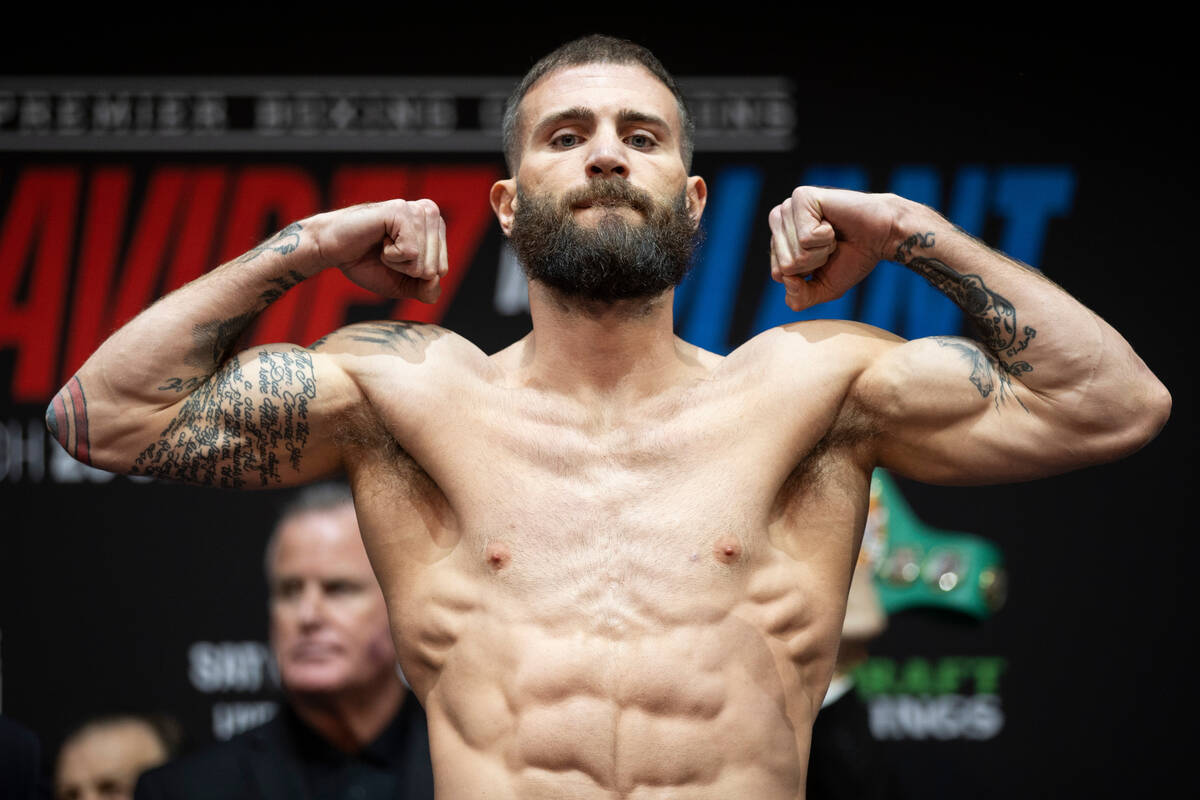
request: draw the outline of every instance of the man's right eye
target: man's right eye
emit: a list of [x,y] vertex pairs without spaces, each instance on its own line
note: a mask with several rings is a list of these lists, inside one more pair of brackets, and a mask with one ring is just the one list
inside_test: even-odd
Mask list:
[[287,598],[294,597],[300,593],[303,585],[298,581],[282,581],[276,585],[275,592],[275,596],[279,598]]
[[552,144],[558,146],[567,148],[572,147],[578,144],[578,136],[575,134],[562,134],[552,139]]

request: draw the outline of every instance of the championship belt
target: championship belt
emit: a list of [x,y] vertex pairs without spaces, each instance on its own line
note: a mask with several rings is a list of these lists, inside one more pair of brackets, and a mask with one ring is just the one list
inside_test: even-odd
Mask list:
[[887,472],[878,468],[872,476],[869,509],[860,557],[869,567],[884,610],[889,615],[912,607],[931,607],[961,612],[983,620],[1001,608],[1006,599],[1007,579],[1001,551],[990,541],[973,534],[935,529],[918,519]]

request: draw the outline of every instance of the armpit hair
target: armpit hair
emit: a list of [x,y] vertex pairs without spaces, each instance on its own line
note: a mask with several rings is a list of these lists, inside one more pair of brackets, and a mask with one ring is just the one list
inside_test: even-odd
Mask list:
[[[360,463],[374,465],[367,473],[375,475],[382,481],[377,488],[402,492],[413,497],[427,495],[432,491],[436,491],[436,485],[424,470],[400,444],[387,428],[373,407],[367,402],[341,419],[336,426],[334,436],[348,459],[355,459]],[[364,490],[365,486],[359,484],[359,489]]]
[[780,499],[790,499],[820,487],[833,475],[840,456],[848,457],[846,451],[854,449],[879,435],[881,430],[876,420],[855,404],[844,407],[828,431],[796,466],[785,481],[779,493]]

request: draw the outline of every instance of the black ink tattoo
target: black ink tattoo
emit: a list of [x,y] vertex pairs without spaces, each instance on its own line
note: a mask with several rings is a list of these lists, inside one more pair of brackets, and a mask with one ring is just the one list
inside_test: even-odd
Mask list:
[[256,361],[243,365],[238,357],[232,358],[213,375],[200,383],[180,408],[179,412],[155,442],[146,447],[131,466],[131,473],[206,486],[237,488],[253,485],[266,487],[283,483],[283,469],[300,472],[305,446],[310,439],[309,405],[318,395],[311,353],[298,347],[284,352],[258,351]]
[[1032,370],[1025,362],[1006,366],[998,359],[985,353],[977,344],[968,339],[957,337],[935,336],[931,338],[941,346],[955,349],[971,367],[969,379],[983,398],[992,396],[997,412],[1010,396],[1028,412],[1027,408],[1013,390],[1011,375]]
[[[906,238],[896,250],[895,260],[923,276],[938,290],[945,294],[963,310],[979,330],[984,346],[994,354],[999,375],[1017,375],[1033,371],[1033,366],[1026,361],[1011,361],[1014,357],[1026,349],[1038,333],[1032,326],[1018,326],[1016,309],[1010,301],[988,287],[979,275],[959,273],[938,259],[913,255],[913,248],[934,246],[934,233],[915,233]],[[972,371],[972,382],[976,383],[977,371]]]
[[286,276],[278,278],[271,278],[267,280],[275,287],[263,292],[260,296],[260,302],[265,306],[272,303],[281,297],[289,290],[299,284],[305,279],[303,275],[293,270],[289,270]]
[[203,379],[202,377],[194,376],[187,378],[172,377],[167,379],[164,385],[157,387],[159,391],[190,392],[199,386]]
[[183,358],[185,364],[198,367],[210,374],[232,355],[241,336],[257,316],[258,310],[247,312],[227,319],[199,324],[193,327],[194,347]]
[[245,263],[254,259],[267,250],[271,250],[281,255],[289,254],[298,248],[300,241],[299,231],[303,229],[299,223],[292,223],[284,228],[237,259],[235,263]]
[[918,245],[922,247],[932,247],[935,243],[934,235],[931,231],[927,233],[916,233],[909,236],[898,246],[894,260],[901,264],[905,264],[911,255],[912,248]]
[[[185,365],[201,367],[210,375],[235,352],[239,339],[258,315],[263,310],[305,279],[301,273],[290,269],[285,276],[266,279],[271,286],[259,294],[257,308],[227,319],[199,324],[193,328],[194,347],[184,358]],[[300,226],[294,223],[283,230],[300,230]]]
[[418,345],[431,337],[427,325],[406,321],[378,322],[360,324],[349,329],[350,337],[353,341],[373,343],[397,352],[406,345]]

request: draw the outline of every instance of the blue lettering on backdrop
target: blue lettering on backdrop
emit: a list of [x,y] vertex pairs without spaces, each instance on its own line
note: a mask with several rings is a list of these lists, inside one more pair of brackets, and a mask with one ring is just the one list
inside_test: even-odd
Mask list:
[[[772,280],[768,271],[766,275],[767,287],[762,293],[752,335],[774,326],[802,320],[817,319],[853,319],[858,291],[858,287],[854,287],[838,299],[798,312],[790,310],[784,302],[785,290],[782,285]],[[865,168],[857,166],[814,166],[805,171],[801,185],[825,186],[864,191],[869,187]]]
[[[744,268],[766,272],[765,259],[754,259],[747,248],[758,211],[764,173],[760,167],[743,165],[723,168],[714,179],[713,203],[706,214],[706,229],[710,234],[691,273],[676,292],[675,310],[682,338],[714,352],[727,353],[731,348],[733,310]],[[990,211],[1005,221],[998,248],[1015,258],[1035,266],[1040,261],[1050,218],[1068,214],[1074,201],[1075,173],[1070,166],[998,167],[991,171],[979,165],[965,165],[956,170],[947,208],[947,218],[969,233],[979,235]],[[958,309],[923,279],[892,261],[883,261],[862,285],[847,292],[843,297],[797,314],[784,305],[784,288],[766,276],[750,336],[780,324],[809,319],[855,319],[893,331],[906,338],[960,333],[963,319]],[[943,179],[936,166],[908,165],[894,169],[888,191],[940,209]],[[869,183],[864,165],[823,165],[807,168],[800,183],[867,191]]]
[[747,250],[763,179],[761,169],[754,167],[733,167],[722,170],[717,177],[720,193],[713,193],[713,204],[707,209],[705,230],[708,236],[701,249],[698,262],[676,292],[675,305],[676,318],[682,320],[680,336],[685,340],[710,351],[725,353],[729,351],[728,335],[743,264],[747,259]]
[[1066,167],[1023,167],[997,170],[996,190],[992,200],[995,210],[1008,221],[998,247],[1010,256],[1033,266],[1038,266],[1041,257],[1048,221],[1051,217],[1065,215],[1070,209],[1074,200],[1075,178],[1073,171]]

